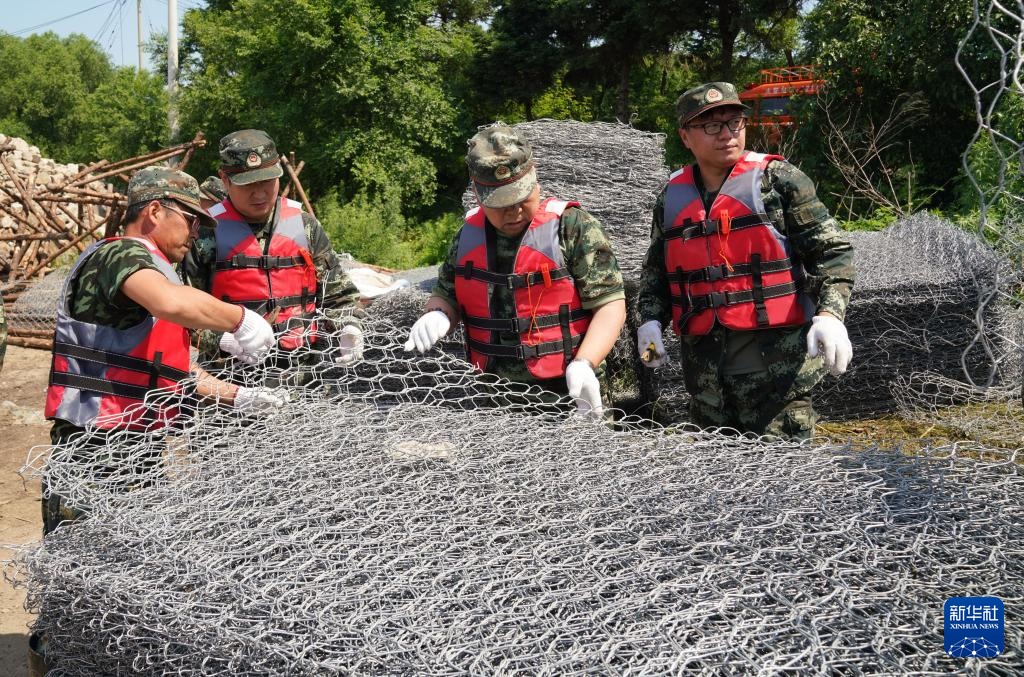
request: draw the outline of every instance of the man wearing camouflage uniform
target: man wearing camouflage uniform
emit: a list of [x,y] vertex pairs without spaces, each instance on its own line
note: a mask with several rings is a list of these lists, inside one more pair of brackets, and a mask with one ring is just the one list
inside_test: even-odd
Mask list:
[[[213,222],[200,205],[197,181],[183,172],[155,166],[137,171],[129,182],[124,236],[100,240],[84,252],[73,265],[60,297],[45,415],[52,420],[51,441],[56,446],[88,434],[74,443],[78,453],[90,453],[99,474],[108,473],[106,436],[115,430],[120,435],[157,431],[168,424],[174,413],[158,406],[140,407],[147,392],[157,388],[172,389],[190,375],[196,378],[196,393],[242,409],[262,411],[283,405],[279,395],[266,389],[231,386],[207,374],[190,359],[188,329],[213,329],[233,335],[240,359],[253,360],[270,350],[273,342],[272,327],[257,314],[181,285],[172,265],[182,260],[202,221]],[[48,496],[43,505],[44,534],[80,514],[66,505],[60,496],[44,490]],[[155,450],[153,461],[159,462],[160,449]]]
[[[219,141],[220,175],[227,197],[209,210],[217,222],[215,228],[202,231],[182,265],[185,282],[223,299],[237,302],[272,320],[282,355],[287,361],[289,353],[303,347],[323,347],[323,333],[309,318],[326,318],[338,331],[334,357],[340,364],[349,364],[361,358],[363,341],[358,291],[342,267],[320,222],[296,202],[279,197],[282,170],[276,144],[263,130],[246,129],[228,134]],[[209,359],[231,350],[231,337],[217,332],[202,332],[199,341],[200,352]],[[304,359],[314,359],[309,352],[304,352]]]
[[667,362],[661,330],[671,317],[672,328],[681,338],[681,356],[693,423],[703,427],[721,427],[797,440],[812,437],[815,423],[810,391],[828,369],[835,377],[845,372],[853,352],[843,321],[854,280],[852,247],[818,198],[811,179],[781,157],[745,152],[746,107],[740,102],[733,84],[715,81],[686,91],[676,102],[680,137],[697,161],[673,174],[654,209],[651,240],[642,271],[639,300],[638,348],[647,367],[657,367]]
[[425,352],[460,321],[466,326],[468,358],[482,370],[520,383],[535,383],[550,391],[573,396],[580,410],[598,416],[604,409],[599,377],[605,359],[625,322],[625,300],[623,280],[609,241],[599,222],[576,203],[553,198],[541,199],[530,145],[521,134],[500,122],[487,127],[470,139],[466,160],[479,206],[466,214],[464,225],[453,241],[424,314],[414,325],[405,349]]

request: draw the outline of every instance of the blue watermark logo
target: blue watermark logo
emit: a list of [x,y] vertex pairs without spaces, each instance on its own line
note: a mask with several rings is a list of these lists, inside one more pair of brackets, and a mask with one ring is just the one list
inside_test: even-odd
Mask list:
[[1004,650],[1004,625],[1005,621],[1003,601],[995,597],[954,597],[946,600],[943,611],[944,619],[944,647],[948,656],[956,658],[993,658],[1001,655]]

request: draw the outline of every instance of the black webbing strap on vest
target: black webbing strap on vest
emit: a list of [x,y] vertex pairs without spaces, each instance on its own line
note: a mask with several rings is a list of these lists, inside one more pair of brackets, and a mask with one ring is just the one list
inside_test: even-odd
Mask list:
[[[671,295],[671,301],[673,305],[681,306],[684,312],[696,313],[725,306],[754,302],[755,296],[752,290],[714,292],[707,294],[695,296],[689,295],[684,299],[676,295]],[[799,285],[793,281],[780,284],[761,287],[762,300],[784,296],[796,293],[799,289]]]
[[[690,271],[683,271],[680,267],[673,272],[669,272],[667,276],[669,282],[692,284],[702,282],[709,282],[745,276],[753,274],[753,263],[741,263],[731,265],[721,264]],[[759,261],[759,270],[761,274],[780,272],[791,270],[793,266],[791,258],[785,257],[781,259],[766,261]]]
[[591,317],[591,311],[580,309],[569,311],[566,304],[567,318],[563,316],[562,310],[557,314],[542,315],[533,317],[497,318],[486,318],[475,316],[467,316],[463,310],[463,319],[465,326],[493,331],[510,331],[518,333],[525,333],[533,329],[540,329],[563,325],[563,334],[568,328],[568,323]]
[[113,382],[98,378],[64,372],[52,372],[50,379],[50,384],[78,389],[84,391],[93,392],[143,401],[151,388],[144,386]]
[[475,268],[471,260],[463,266],[455,266],[455,275],[460,275],[467,279],[474,279],[491,285],[514,290],[531,286],[543,285],[548,280],[555,281],[573,277],[567,268],[559,268],[549,271],[547,279],[542,272],[518,274],[502,274],[482,269]]
[[[557,340],[531,345],[524,344],[511,346],[493,344],[471,339],[467,337],[467,346],[472,350],[484,355],[496,357],[509,357],[521,360],[533,359],[547,355],[561,353],[566,354],[565,340]],[[582,336],[574,336],[569,339],[568,354],[572,355],[573,350],[582,342]]]
[[268,270],[303,266],[307,264],[302,256],[271,256],[267,255],[257,256],[250,256],[242,254],[237,254],[226,260],[220,260],[215,263],[215,270],[254,269]]
[[189,378],[189,373],[161,363],[162,353],[156,353],[156,362],[151,362],[145,359],[78,345],[55,341],[53,349],[54,355],[59,355],[78,360],[83,360],[138,372],[151,375],[151,382],[156,378],[162,378],[176,382]]
[[751,255],[750,265],[752,281],[752,291],[757,318],[757,323],[759,327],[767,327],[769,324],[769,319],[765,303],[763,278],[762,274],[761,255],[756,253]]
[[563,355],[566,366],[573,358],[573,349],[570,322],[570,309],[568,304],[561,304],[559,308],[559,322],[562,332]]
[[[681,238],[685,241],[714,234],[719,232],[720,220],[716,219],[707,219],[696,221],[686,218],[679,227],[666,229],[662,235],[665,240]],[[731,218],[729,231],[731,232],[761,225],[772,225],[768,215],[760,212]]]

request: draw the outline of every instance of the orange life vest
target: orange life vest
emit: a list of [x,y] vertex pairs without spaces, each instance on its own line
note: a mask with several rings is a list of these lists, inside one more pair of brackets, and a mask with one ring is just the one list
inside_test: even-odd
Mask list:
[[729,329],[740,330],[803,325],[812,314],[809,302],[801,292],[803,271],[792,255],[789,242],[774,226],[765,211],[760,188],[763,174],[769,162],[784,159],[779,156],[746,152],[733,168],[707,213],[694,180],[693,166],[684,167],[670,177],[664,200],[664,228],[665,264],[669,282],[675,333],[706,335],[717,321]]
[[[483,210],[478,207],[468,212],[459,236],[459,245],[455,270],[455,292],[464,324],[470,361],[485,372],[492,357],[513,357],[523,361],[532,375],[541,380],[564,376],[566,366],[573,358],[590,323],[591,312],[583,308],[572,275],[565,265],[559,241],[560,216],[568,206],[576,207],[580,204],[548,198],[540,204],[520,242],[511,274],[496,273],[496,231],[487,224]],[[493,289],[498,285],[514,291],[515,317],[495,317],[491,307]],[[497,332],[510,331],[519,333],[519,345],[500,345]]]
[[[190,361],[188,331],[182,326],[150,316],[131,328],[121,329],[76,320],[71,317],[70,288],[84,262],[101,247],[120,238],[109,238],[94,243],[79,256],[65,281],[58,306],[51,369],[45,407],[46,418],[64,420],[83,427],[93,423],[101,429],[154,430],[165,426],[178,415],[178,409],[169,405],[141,406],[146,394],[156,389],[176,390],[178,382],[188,377]],[[145,245],[158,269],[174,284],[182,285],[170,261],[148,240],[136,239]]]
[[299,321],[312,316],[316,311],[317,279],[302,218],[301,204],[281,197],[277,207],[271,235],[266,251],[262,250],[250,226],[227,199],[208,210],[217,221],[215,233],[217,252],[211,294],[225,301],[242,305],[268,318],[274,326],[282,349],[291,350],[316,341],[316,325]]

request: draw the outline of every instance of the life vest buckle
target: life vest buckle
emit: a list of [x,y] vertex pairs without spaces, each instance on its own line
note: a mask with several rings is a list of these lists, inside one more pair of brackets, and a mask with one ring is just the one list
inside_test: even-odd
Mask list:
[[717,265],[715,266],[710,266],[705,269],[706,275],[706,281],[712,282],[724,279],[727,273],[725,265]]
[[727,305],[727,296],[726,292],[717,291],[710,293],[706,296],[709,308],[716,308]]

